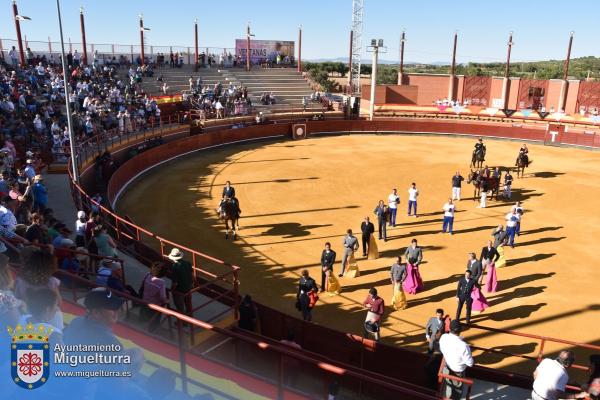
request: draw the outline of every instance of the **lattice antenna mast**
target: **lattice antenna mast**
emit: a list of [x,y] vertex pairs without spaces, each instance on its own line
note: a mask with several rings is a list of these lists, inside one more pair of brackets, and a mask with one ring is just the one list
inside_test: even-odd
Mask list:
[[364,0],[352,0],[352,31],[351,54],[350,72],[351,82],[351,94],[359,96],[361,91],[360,82],[360,75],[362,52],[362,37],[364,8]]

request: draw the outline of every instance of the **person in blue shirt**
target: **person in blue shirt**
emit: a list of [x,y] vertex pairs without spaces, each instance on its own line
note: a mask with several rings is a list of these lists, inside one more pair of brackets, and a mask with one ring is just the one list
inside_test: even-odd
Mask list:
[[32,192],[34,200],[33,210],[37,210],[42,214],[45,209],[48,202],[48,198],[47,189],[43,183],[43,177],[40,175],[36,175],[33,180],[34,183],[32,187]]

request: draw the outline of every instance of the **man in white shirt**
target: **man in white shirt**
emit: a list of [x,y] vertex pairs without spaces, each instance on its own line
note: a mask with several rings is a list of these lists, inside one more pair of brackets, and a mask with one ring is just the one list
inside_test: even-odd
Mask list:
[[534,379],[532,394],[532,400],[549,400],[568,399],[583,398],[584,392],[577,394],[566,394],[565,392],[569,377],[566,371],[574,362],[574,354],[570,351],[562,351],[556,359],[544,358],[533,373]]
[[412,215],[411,214],[411,209],[415,208],[414,209],[413,214],[414,212],[414,217],[417,217],[417,198],[419,194],[417,187],[416,189],[416,184],[413,182],[408,190],[409,195],[408,204],[408,216]]
[[18,54],[16,49],[15,46],[12,46],[12,48],[8,53],[9,56],[14,67],[17,67],[19,63],[18,58]]
[[514,247],[514,240],[517,228],[517,225],[520,220],[520,214],[518,214],[516,209],[513,208],[506,216],[505,218],[507,222],[506,225],[506,233],[508,240],[508,242],[513,249]]
[[442,232],[446,233],[447,228],[451,236],[453,233],[453,222],[454,218],[455,206],[452,199],[450,197],[443,207],[444,214]]
[[398,204],[400,203],[400,199],[398,195],[397,194],[397,189],[393,189],[393,191],[388,197],[388,203],[390,214],[389,226],[391,227],[395,227],[396,223],[396,217]]
[[[445,365],[443,371],[444,374],[463,378],[467,367],[472,367],[474,362],[469,345],[459,336],[462,328],[459,320],[453,320],[450,324],[450,333],[443,334],[439,341],[439,346],[445,361]],[[462,396],[463,383],[461,382],[449,379],[444,379],[444,390],[443,394],[447,398],[455,400],[460,400]]]
[[510,211],[515,210],[519,216],[519,219],[517,223],[516,230],[515,232],[517,236],[520,236],[520,232],[521,222],[524,211],[520,201],[517,201]]

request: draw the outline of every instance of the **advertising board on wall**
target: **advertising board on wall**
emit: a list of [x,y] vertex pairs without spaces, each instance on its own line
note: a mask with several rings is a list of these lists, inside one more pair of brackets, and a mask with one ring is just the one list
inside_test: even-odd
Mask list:
[[[260,40],[250,40],[250,59],[252,64],[260,64],[266,62],[277,63],[278,58],[280,62],[288,64],[293,63],[294,57],[294,51],[295,41]],[[236,53],[242,61],[246,59],[247,43],[247,39],[236,39]]]

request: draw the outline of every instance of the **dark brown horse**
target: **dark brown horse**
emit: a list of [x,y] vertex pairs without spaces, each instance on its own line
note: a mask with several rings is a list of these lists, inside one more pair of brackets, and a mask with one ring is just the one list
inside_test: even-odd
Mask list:
[[527,168],[532,161],[528,159],[528,155],[522,152],[520,152],[517,158],[515,165],[517,168],[517,177],[521,177],[522,178],[524,174],[525,168]]
[[231,220],[231,228],[233,236],[233,240],[237,239],[237,234],[236,227],[238,227],[238,222],[240,214],[240,209],[236,199],[225,199],[220,208],[220,215],[221,219],[225,221],[226,233],[225,238],[228,239],[229,237],[229,223]]
[[468,177],[467,183],[470,184],[472,183],[474,187],[474,195],[473,199],[476,201],[478,200],[481,194],[481,190],[484,190],[486,192],[491,192],[489,199],[493,200],[495,196],[497,200],[499,191],[500,183],[500,179],[493,177],[487,177],[480,171],[474,171],[472,169]]

